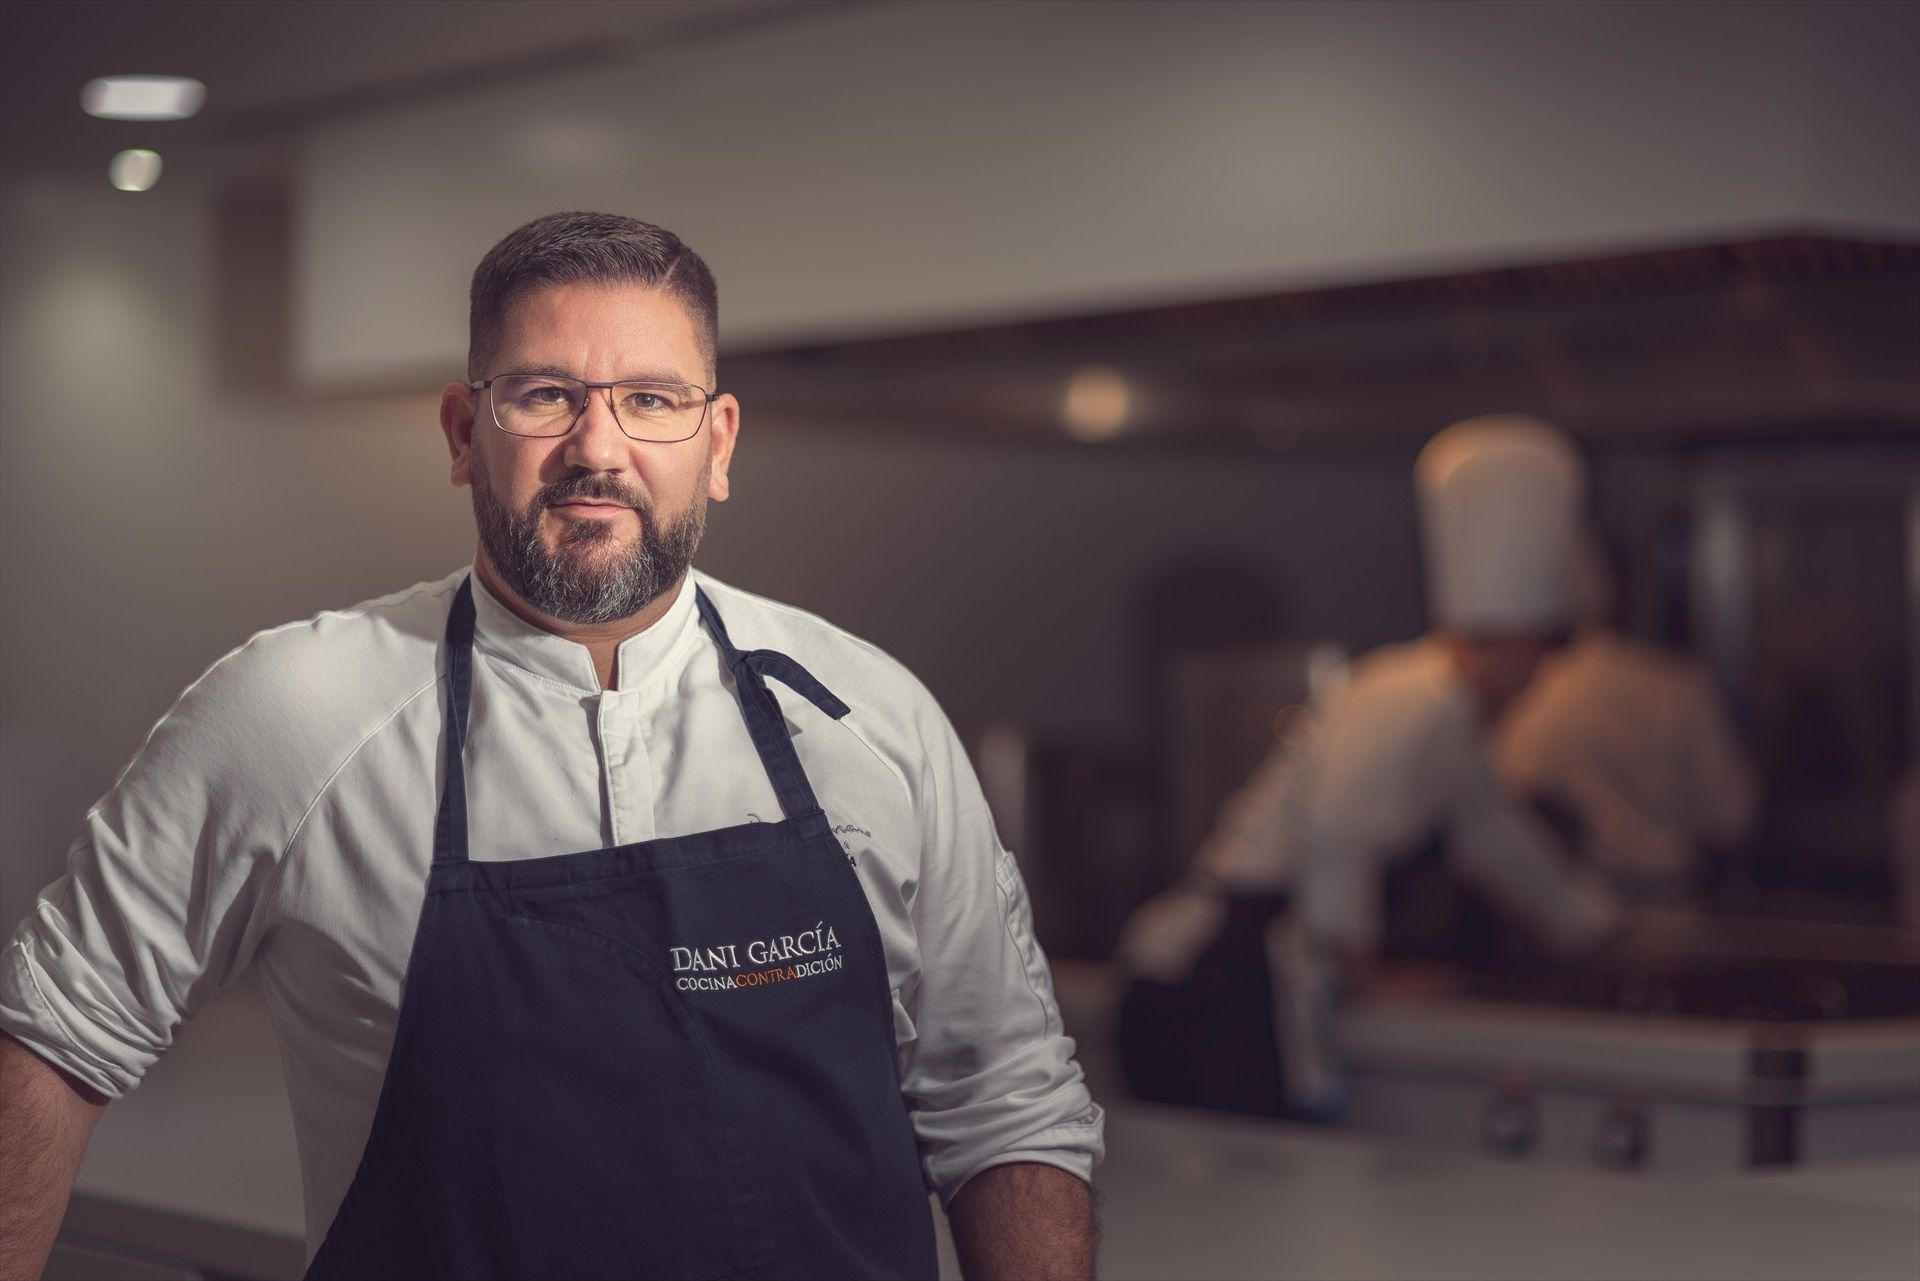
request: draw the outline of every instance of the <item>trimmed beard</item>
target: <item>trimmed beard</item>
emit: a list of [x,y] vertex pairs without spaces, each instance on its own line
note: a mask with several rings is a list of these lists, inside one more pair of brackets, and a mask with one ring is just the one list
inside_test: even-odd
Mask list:
[[[503,581],[531,607],[557,620],[577,624],[604,624],[636,615],[681,581],[704,534],[709,459],[687,507],[663,527],[650,501],[603,473],[582,474],[540,488],[522,513],[510,510],[495,494],[482,455],[476,449],[470,462],[473,511],[483,548]],[[540,516],[550,505],[573,499],[597,499],[625,504],[635,511],[641,529],[631,548],[615,560],[594,553],[619,537],[611,519],[560,517],[563,526],[556,548],[549,553],[540,532]]]

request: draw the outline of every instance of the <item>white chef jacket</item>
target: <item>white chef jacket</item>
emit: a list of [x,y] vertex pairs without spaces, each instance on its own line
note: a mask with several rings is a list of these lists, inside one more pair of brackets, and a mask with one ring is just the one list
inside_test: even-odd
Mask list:
[[1225,805],[1186,882],[1140,909],[1122,936],[1119,958],[1135,973],[1164,982],[1179,981],[1213,936],[1223,915],[1217,890],[1293,890],[1297,916],[1317,945],[1367,953],[1378,945],[1384,874],[1435,834],[1446,836],[1447,857],[1456,873],[1487,891],[1553,951],[1572,954],[1598,940],[1615,922],[1616,904],[1597,879],[1564,866],[1550,835],[1519,808],[1496,780],[1488,760],[1479,715],[1441,640],[1430,637],[1377,649],[1357,661],[1302,743],[1279,746]]
[[[0,1028],[110,1098],[132,1089],[186,1021],[250,965],[257,975],[281,1044],[302,1165],[309,1253],[318,1246],[349,1184],[371,1127],[432,852],[444,700],[439,645],[462,570],[442,580],[258,634],[223,658],[178,699],[106,797],[88,813],[65,875],[44,891],[0,958]],[[837,722],[779,682],[769,682],[829,820],[853,861],[877,921],[887,960],[901,1077],[929,1186],[949,1197],[976,1171],[1005,1161],[1043,1161],[1087,1178],[1102,1152],[1102,1111],[1090,1098],[1062,1025],[1015,862],[1000,844],[970,765],[935,699],[894,659],[816,617],[691,573],[663,619],[619,646],[618,690],[601,690],[588,649],[524,623],[475,580],[476,656],[467,752],[470,854],[476,861],[542,857],[781,818],[772,786],[753,747],[717,646],[696,615],[694,580],[707,590],[738,647],[788,653],[853,709]]]
[[1606,629],[1594,629],[1548,660],[1500,723],[1495,756],[1502,776],[1516,790],[1555,798],[1571,806],[1584,826],[1580,852],[1624,888],[1650,898],[1677,891],[1687,881],[1701,843],[1731,844],[1745,836],[1758,799],[1755,777],[1707,673],[1693,662]]

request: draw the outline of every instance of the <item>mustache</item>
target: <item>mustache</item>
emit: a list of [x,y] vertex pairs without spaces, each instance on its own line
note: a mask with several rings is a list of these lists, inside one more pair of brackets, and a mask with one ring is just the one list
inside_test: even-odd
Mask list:
[[608,475],[596,473],[582,475],[555,482],[541,488],[535,495],[531,505],[534,510],[570,501],[587,500],[618,503],[636,510],[643,516],[651,516],[653,508],[651,502],[643,495],[629,488]]

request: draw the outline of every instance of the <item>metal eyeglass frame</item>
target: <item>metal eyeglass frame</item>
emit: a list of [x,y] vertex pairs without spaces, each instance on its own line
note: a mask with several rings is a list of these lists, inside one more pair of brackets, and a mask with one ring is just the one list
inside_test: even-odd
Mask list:
[[[692,431],[685,436],[668,440],[659,440],[633,436],[627,429],[609,394],[609,407],[622,434],[637,443],[682,443],[695,437],[704,426],[712,405],[721,393],[689,383],[678,383],[666,380],[622,380],[607,382],[596,382],[558,375],[509,372],[466,384],[472,390],[489,392],[490,414],[497,429],[523,439],[560,439],[571,433],[587,410],[587,397],[596,389],[611,389],[623,385],[686,387],[701,393],[704,398],[701,418]],[[498,416],[497,403],[491,395],[491,387],[497,380],[515,377],[540,377],[573,383],[583,387],[582,407],[564,431],[548,435],[535,436],[512,431],[501,424]]]

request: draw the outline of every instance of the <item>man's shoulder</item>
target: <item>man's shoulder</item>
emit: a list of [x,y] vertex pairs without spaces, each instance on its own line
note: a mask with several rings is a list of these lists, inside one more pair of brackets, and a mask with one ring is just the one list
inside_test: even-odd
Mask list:
[[184,691],[156,725],[122,777],[122,785],[149,790],[157,787],[181,806],[197,795],[234,817],[242,812],[269,829],[297,815],[356,752],[418,699],[435,708],[439,639],[449,596],[459,583],[459,574],[256,633],[224,655]]
[[463,569],[442,579],[423,582],[342,608],[330,609],[253,634],[216,663],[209,674],[220,673],[235,683],[291,683],[296,689],[310,682],[322,682],[340,694],[348,684],[374,689],[433,673],[451,599],[467,572]]
[[438,679],[439,647],[450,599],[465,570],[445,577],[257,632],[216,661],[184,694],[170,715],[224,726],[241,723],[253,732],[272,719],[292,738],[327,740],[351,734],[391,713]]
[[1373,649],[1355,662],[1340,694],[1333,699],[1322,717],[1320,739],[1332,750],[1373,760],[1377,768],[1412,768],[1435,752],[1451,753],[1472,744],[1477,737],[1476,720],[1470,700],[1440,645],[1427,638]]
[[1672,690],[1711,681],[1705,670],[1696,660],[1680,652],[1620,632],[1610,632],[1593,638],[1577,646],[1574,651],[1587,665],[1617,679]]
[[1363,655],[1354,663],[1343,693],[1343,701],[1352,707],[1405,723],[1471,718],[1471,705],[1442,645],[1429,637],[1382,646]]

